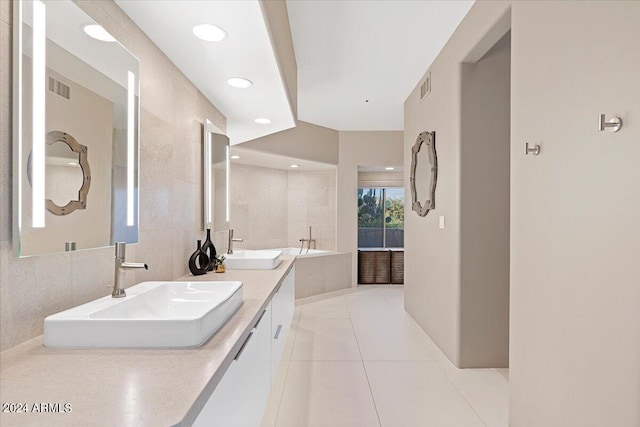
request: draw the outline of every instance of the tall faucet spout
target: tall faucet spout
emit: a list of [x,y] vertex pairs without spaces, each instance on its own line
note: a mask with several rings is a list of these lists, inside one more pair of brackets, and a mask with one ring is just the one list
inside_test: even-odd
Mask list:
[[125,262],[126,244],[123,242],[117,242],[115,246],[115,254],[114,283],[112,295],[113,298],[121,298],[127,296],[122,284],[124,281],[124,272],[128,269],[139,269],[143,268],[148,271],[148,265],[144,263]]

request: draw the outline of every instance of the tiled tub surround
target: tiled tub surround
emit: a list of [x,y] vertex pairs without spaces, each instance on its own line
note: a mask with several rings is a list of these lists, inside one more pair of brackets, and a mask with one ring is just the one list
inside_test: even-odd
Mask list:
[[[109,0],[99,1],[78,0],[77,4],[134,54],[140,61],[140,244],[128,246],[128,260],[148,262],[150,271],[127,274],[127,285],[142,281],[175,279],[188,273],[186,260],[195,248],[195,240],[204,236],[201,223],[202,201],[201,171],[202,125],[208,118],[221,129],[226,129],[226,119],[188,80],[115,3]],[[0,350],[4,350],[41,334],[46,316],[108,294],[107,286],[113,283],[113,247],[107,248],[19,259],[14,254],[11,242],[12,142],[11,110],[12,94],[12,25],[13,1],[0,0],[0,101],[1,106],[0,141]]]
[[336,170],[318,171],[289,171],[232,163],[230,182],[231,222],[237,237],[242,238],[245,242],[233,244],[236,249],[257,249],[299,245],[299,239],[308,236],[308,226],[312,226],[318,249],[334,251],[336,247]]
[[295,266],[296,264],[295,295],[296,299],[309,297],[352,287],[352,255],[349,253],[341,253],[318,250],[311,249],[308,254],[304,249],[299,255],[300,248],[282,248],[283,254],[292,255],[296,257]]
[[0,425],[20,426],[31,425],[64,426],[156,426],[191,425],[248,335],[253,326],[293,264],[292,257],[284,257],[283,261],[276,270],[230,271],[220,274],[209,274],[197,277],[187,276],[183,280],[204,281],[237,280],[243,282],[244,302],[235,315],[202,347],[188,350],[162,349],[82,349],[72,350],[50,349],[42,346],[42,336],[30,340],[0,354],[0,398],[2,402],[24,402],[71,403],[73,411],[66,413],[1,413]]

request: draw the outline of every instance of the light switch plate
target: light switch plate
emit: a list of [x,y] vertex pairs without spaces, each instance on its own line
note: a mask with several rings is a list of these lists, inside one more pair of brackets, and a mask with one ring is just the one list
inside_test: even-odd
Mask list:
[[445,217],[443,216],[439,216],[439,228],[441,229],[445,229]]

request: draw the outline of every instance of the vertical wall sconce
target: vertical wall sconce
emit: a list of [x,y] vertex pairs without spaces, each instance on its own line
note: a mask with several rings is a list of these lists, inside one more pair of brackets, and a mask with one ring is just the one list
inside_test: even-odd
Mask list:
[[230,221],[230,148],[228,144],[226,147],[226,222],[229,223]]
[[134,226],[134,177],[135,155],[135,74],[128,70],[127,89],[127,205],[126,226]]
[[204,132],[205,133],[204,140],[204,186],[205,224],[204,223],[205,229],[211,229],[213,220],[212,215],[212,202],[213,198],[211,181],[212,183],[212,136],[211,129],[213,125],[212,121],[206,120]]
[[35,0],[33,4],[33,53],[32,100],[33,115],[32,126],[32,228],[41,228],[45,227],[45,110],[46,106],[45,99],[46,93],[45,89],[46,71],[46,6],[41,1]]

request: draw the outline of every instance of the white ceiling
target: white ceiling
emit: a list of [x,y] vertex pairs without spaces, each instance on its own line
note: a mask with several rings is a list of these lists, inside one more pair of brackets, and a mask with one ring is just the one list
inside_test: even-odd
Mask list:
[[[114,0],[124,11],[227,118],[227,133],[232,145],[293,127],[295,123],[275,54],[258,0],[232,1],[187,1]],[[206,23],[214,24],[223,28],[229,36],[221,42],[206,42],[195,37],[192,31],[193,26]],[[253,81],[253,86],[247,89],[239,89],[227,85],[226,80],[231,77],[243,77]],[[269,118],[273,122],[267,125],[255,124],[254,119],[262,117]]]
[[[358,1],[352,0],[325,1],[287,0],[287,4],[298,68],[298,119],[338,130],[403,130],[403,102],[443,47],[472,5],[474,1],[392,0]],[[432,76],[433,86],[437,85],[437,76]]]
[[[403,130],[403,102],[433,61],[473,3],[473,0],[458,1],[412,0],[335,1],[287,0],[287,4],[298,69],[298,119],[339,130]],[[176,1],[114,0],[172,61],[227,118],[227,133],[233,145],[293,127],[295,122],[277,59],[258,0]],[[228,39],[215,43],[202,41],[193,35],[192,27],[203,23],[217,24],[229,34]],[[228,86],[226,80],[230,77],[246,77],[255,84],[246,90]],[[253,122],[258,116],[272,119],[272,124],[262,125]],[[433,76],[433,85],[437,86],[437,76]]]

